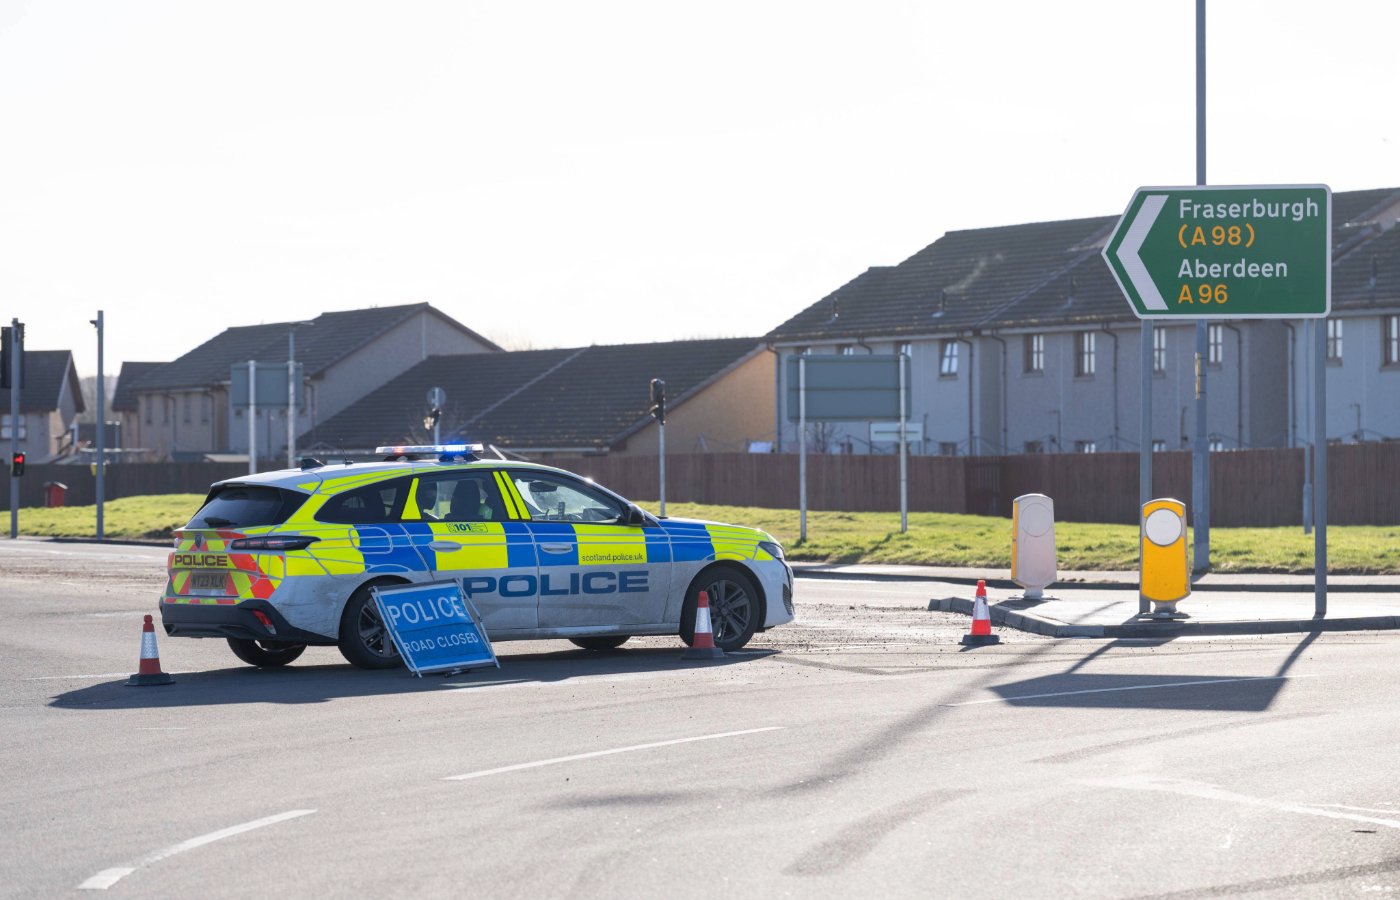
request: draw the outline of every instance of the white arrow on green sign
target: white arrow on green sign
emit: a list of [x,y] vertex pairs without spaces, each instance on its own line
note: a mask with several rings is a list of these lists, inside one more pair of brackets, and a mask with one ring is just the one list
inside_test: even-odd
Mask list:
[[1136,314],[1142,318],[1293,318],[1326,316],[1330,310],[1331,260],[1331,190],[1326,185],[1275,185],[1271,186],[1145,187],[1138,189],[1103,250],[1103,256]]

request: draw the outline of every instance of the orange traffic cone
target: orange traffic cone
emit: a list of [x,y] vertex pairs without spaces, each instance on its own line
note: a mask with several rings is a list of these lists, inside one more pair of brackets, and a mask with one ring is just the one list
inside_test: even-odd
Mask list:
[[693,634],[692,645],[682,653],[682,659],[713,659],[726,657],[724,651],[717,647],[714,642],[709,607],[709,599],[706,591],[701,590],[698,595]]
[[978,580],[974,603],[973,618],[970,632],[962,638],[961,644],[969,646],[989,645],[999,643],[1000,637],[992,633],[989,609],[986,596],[985,580]]
[[144,620],[138,673],[131,675],[126,684],[130,686],[148,686],[172,684],[174,680],[171,675],[164,673],[161,669],[152,615],[145,615]]

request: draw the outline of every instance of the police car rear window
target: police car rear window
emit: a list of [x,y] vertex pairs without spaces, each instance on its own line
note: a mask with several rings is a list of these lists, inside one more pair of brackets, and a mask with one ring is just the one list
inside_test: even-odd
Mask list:
[[188,527],[238,528],[281,524],[303,503],[308,495],[293,491],[266,486],[232,484],[215,487],[201,508],[191,520]]

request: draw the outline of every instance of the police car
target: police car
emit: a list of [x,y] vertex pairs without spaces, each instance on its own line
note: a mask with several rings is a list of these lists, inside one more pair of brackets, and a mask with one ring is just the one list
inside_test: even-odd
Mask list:
[[365,668],[397,667],[402,661],[381,624],[371,588],[453,578],[477,608],[491,640],[565,638],[590,651],[618,648],[633,635],[677,635],[690,643],[699,591],[708,591],[715,641],[725,651],[744,647],[754,633],[792,621],[792,573],[777,542],[760,530],[709,522],[655,517],[618,495],[567,471],[535,464],[478,458],[479,445],[380,447],[380,462],[340,465],[306,459],[300,469],[269,472],[217,482],[189,524],[177,531],[159,611],[169,636],[226,639],[235,656],[255,666],[285,666],[311,645],[336,645],[349,662]]

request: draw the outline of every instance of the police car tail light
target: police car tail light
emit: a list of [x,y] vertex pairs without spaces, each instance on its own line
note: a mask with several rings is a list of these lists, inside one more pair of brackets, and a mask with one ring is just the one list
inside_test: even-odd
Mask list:
[[260,610],[254,610],[253,614],[268,632],[275,635],[277,633],[274,625],[269,617],[265,613]]
[[229,550],[262,550],[283,552],[288,551],[303,550],[320,539],[312,536],[290,535],[292,536],[275,536],[235,539],[229,545]]

